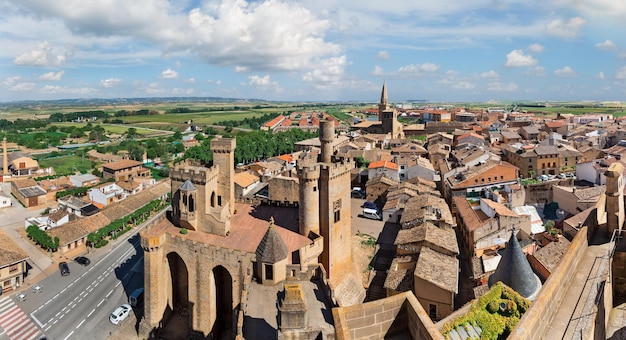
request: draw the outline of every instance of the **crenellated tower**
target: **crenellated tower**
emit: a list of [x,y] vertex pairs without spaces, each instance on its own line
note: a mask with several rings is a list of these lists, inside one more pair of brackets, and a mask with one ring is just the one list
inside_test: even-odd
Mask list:
[[210,142],[215,165],[209,169],[195,162],[188,160],[170,170],[170,176],[172,183],[172,222],[179,227],[224,236],[230,231],[230,219],[234,212],[234,159],[235,139],[215,139]]
[[336,287],[348,276],[352,273],[351,238],[350,172],[354,165],[350,159],[336,159],[333,155],[333,145],[335,138],[334,121],[321,121],[319,135],[321,150],[317,163],[298,162],[298,173],[300,184],[300,206],[299,210],[300,222],[300,233],[307,237],[311,231],[323,236],[324,242],[324,249],[320,257],[332,286]]

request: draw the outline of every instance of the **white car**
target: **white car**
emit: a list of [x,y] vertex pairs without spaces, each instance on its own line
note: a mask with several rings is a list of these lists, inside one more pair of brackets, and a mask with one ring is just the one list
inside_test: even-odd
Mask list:
[[111,314],[109,319],[111,323],[115,325],[119,324],[129,316],[131,311],[132,311],[132,307],[128,304],[123,304],[115,309]]

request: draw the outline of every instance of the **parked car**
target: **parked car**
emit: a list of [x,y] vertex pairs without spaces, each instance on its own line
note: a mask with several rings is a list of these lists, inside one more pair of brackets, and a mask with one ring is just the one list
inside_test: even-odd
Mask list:
[[376,210],[378,209],[375,203],[367,201],[365,203],[364,201],[363,208],[369,209],[373,209]]
[[60,262],[59,265],[59,270],[62,276],[65,276],[70,275],[70,271],[67,262]]
[[144,290],[144,288],[137,288],[129,297],[129,302],[131,306],[136,306],[143,302]]
[[123,304],[115,309],[111,314],[109,319],[111,323],[115,324],[113,325],[118,325],[129,316],[131,311],[132,311],[132,307],[128,304]]
[[365,218],[377,220],[382,220],[382,217],[376,209],[370,209],[364,208],[361,216]]
[[89,258],[83,256],[79,256],[74,259],[74,261],[84,266],[86,266],[90,264],[90,262]]
[[365,196],[365,190],[359,187],[353,187],[351,193],[351,197],[356,198],[364,198]]

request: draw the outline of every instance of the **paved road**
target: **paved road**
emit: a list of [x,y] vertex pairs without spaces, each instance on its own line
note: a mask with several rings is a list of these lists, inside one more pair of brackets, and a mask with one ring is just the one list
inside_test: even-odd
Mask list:
[[57,272],[39,283],[43,290],[40,294],[31,289],[24,301],[16,301],[23,311],[31,317],[49,339],[105,339],[117,328],[107,320],[110,312],[123,303],[127,303],[127,296],[135,289],[143,285],[143,254],[139,245],[139,239],[137,235],[122,243],[100,259],[92,257],[92,265],[85,267],[73,262],[69,264],[71,275],[63,277]]

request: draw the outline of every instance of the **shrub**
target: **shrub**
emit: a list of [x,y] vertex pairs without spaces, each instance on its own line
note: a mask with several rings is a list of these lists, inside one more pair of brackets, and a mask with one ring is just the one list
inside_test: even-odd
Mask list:
[[185,228],[182,228],[180,231],[181,234],[187,234],[188,232],[189,231]]

